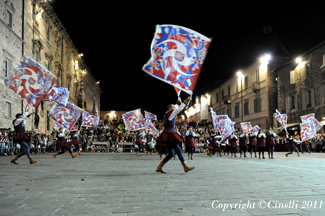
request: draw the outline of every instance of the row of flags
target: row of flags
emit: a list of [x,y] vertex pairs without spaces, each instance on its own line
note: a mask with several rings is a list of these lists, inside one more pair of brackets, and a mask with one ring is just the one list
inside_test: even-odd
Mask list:
[[81,126],[96,127],[99,122],[99,117],[91,114],[87,111],[83,110],[71,102],[68,101],[69,97],[69,90],[54,84],[57,78],[48,70],[36,61],[28,57],[24,56],[23,59],[18,66],[13,69],[8,75],[5,80],[5,85],[19,95],[21,98],[26,100],[28,104],[32,106],[36,109],[42,101],[53,101],[50,103],[51,109],[49,113],[49,117],[56,122],[56,129],[59,125],[69,130],[76,130],[76,123],[81,117],[82,119]]
[[145,119],[143,116],[141,112],[141,109],[135,109],[137,110],[130,111],[122,115],[123,120],[125,125],[125,129],[129,131],[134,131],[144,129],[148,131],[154,136],[158,134],[159,132],[154,125],[153,125],[151,120],[157,120],[157,116],[149,112],[145,111]]

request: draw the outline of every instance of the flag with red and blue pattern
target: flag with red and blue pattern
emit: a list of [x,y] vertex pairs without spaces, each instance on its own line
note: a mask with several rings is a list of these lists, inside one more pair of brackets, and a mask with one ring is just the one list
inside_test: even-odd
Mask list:
[[316,132],[320,130],[322,127],[322,126],[319,121],[315,118],[315,114],[313,113],[309,114],[303,116],[300,116],[301,120],[303,123],[311,121],[315,126]]
[[144,118],[144,122],[145,124],[146,130],[150,132],[150,134],[153,134],[151,135],[156,136],[159,132],[152,123],[151,121],[152,120],[148,118]]
[[302,141],[305,141],[310,139],[314,137],[315,135],[316,137],[316,128],[312,121],[308,121],[308,122],[301,123],[300,126],[300,132]]
[[58,123],[63,126],[70,131],[74,128],[74,126],[81,116],[83,111],[83,110],[76,106],[71,102],[68,102],[66,106],[56,103],[51,103],[51,107],[52,107],[49,114],[49,117]]
[[275,117],[277,120],[286,131],[287,125],[287,114],[281,114],[276,108],[276,115]]
[[83,111],[82,114],[82,121],[81,126],[92,127],[97,127],[99,122],[99,116],[94,115],[86,111]]
[[154,120],[157,120],[157,116],[149,112],[145,111],[144,110],[145,115],[145,119],[146,118]]
[[56,77],[48,70],[40,64],[34,60],[28,57],[24,56],[23,61],[9,73],[5,80],[5,85],[7,86],[19,95],[21,98],[26,100],[28,104],[29,104],[35,108],[37,108],[40,103],[46,95],[51,88],[56,79]]
[[69,90],[66,88],[61,87],[57,85],[53,85],[52,87],[44,98],[44,101],[54,101],[58,103],[63,105],[64,107],[67,103],[69,98]]
[[190,29],[181,26],[173,25],[157,25],[155,34],[151,46],[151,57],[147,63],[143,66],[143,70],[150,75],[175,87],[175,90],[179,93],[179,89],[191,95],[192,95],[201,70],[211,40],[203,35]]
[[125,125],[125,129],[131,131],[139,130],[141,129],[145,129],[145,124],[143,118],[143,116],[141,112],[141,109],[135,109],[137,110],[130,111],[122,115],[123,120]]
[[240,124],[243,132],[244,131],[246,133],[250,133],[252,130],[253,129],[250,122],[243,122],[241,123]]

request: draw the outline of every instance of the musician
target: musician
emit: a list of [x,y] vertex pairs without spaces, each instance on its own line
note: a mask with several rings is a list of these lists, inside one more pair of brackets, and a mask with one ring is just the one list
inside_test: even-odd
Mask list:
[[268,155],[269,159],[275,159],[273,158],[274,148],[276,144],[275,142],[275,138],[277,135],[273,132],[271,127],[268,127],[268,131],[266,133],[266,144],[268,147]]
[[[304,141],[303,140],[302,145],[303,150],[305,150],[310,154],[311,152],[309,149],[309,145],[308,141]],[[304,153],[303,151],[301,152]]]
[[73,157],[71,158],[75,158],[76,156],[71,150],[71,148],[66,140],[66,137],[69,135],[65,133],[68,131],[64,128],[60,128],[59,131],[58,136],[57,134],[58,142],[56,146],[56,149],[59,150],[61,149],[62,150],[57,153],[53,154],[53,157],[56,158],[56,156],[60,154],[64,154],[66,149],[67,149],[70,154]]
[[254,151],[255,153],[255,157],[257,157],[256,153],[257,141],[257,132],[255,130],[251,130],[253,131],[249,134],[249,143],[251,150],[250,154],[252,158],[252,155]]
[[139,131],[136,136],[136,139],[135,144],[138,145],[138,149],[136,153],[137,156],[140,156],[140,152],[144,151],[142,149],[143,142],[142,140],[145,135],[145,132],[143,131]]
[[153,141],[153,136],[150,132],[149,130],[145,136],[146,140],[145,147],[146,145],[146,154],[148,154],[152,155],[153,148],[152,150],[151,147],[150,148],[149,143]]
[[192,127],[190,125],[189,130],[186,131],[185,137],[186,143],[186,147],[188,154],[188,160],[193,160],[193,154],[195,151],[196,146],[195,143],[195,136],[196,136],[194,132],[193,131]]
[[293,154],[293,151],[296,150],[298,158],[299,157],[300,157],[298,148],[297,147],[295,144],[300,144],[302,141],[293,138],[291,134],[288,139],[288,144],[285,146],[290,152],[285,155],[287,158],[289,154]]
[[30,141],[30,137],[25,133],[25,122],[30,116],[34,114],[34,112],[28,114],[28,107],[26,106],[24,117],[21,113],[15,115],[16,118],[13,121],[14,129],[16,133],[13,137],[13,141],[14,143],[18,143],[23,149],[23,150],[20,154],[13,158],[10,162],[15,164],[19,164],[15,161],[17,160],[22,156],[25,154],[26,154],[29,159],[30,164],[36,163],[38,161],[34,161],[31,157],[30,154],[29,145],[26,143]]
[[236,157],[237,147],[237,140],[238,138],[235,132],[233,132],[230,137],[230,142],[231,152],[231,156],[232,158],[234,153],[234,157]]
[[166,144],[168,154],[167,155],[160,163],[156,169],[156,172],[167,173],[161,169],[174,155],[176,153],[183,166],[185,172],[187,172],[192,170],[196,167],[189,167],[185,161],[185,160],[182,154],[182,150],[180,146],[179,146],[183,141],[182,137],[180,135],[176,130],[176,120],[177,116],[176,115],[185,108],[186,104],[190,101],[190,97],[186,98],[183,104],[179,98],[178,103],[177,101],[176,105],[172,104],[168,105],[167,109],[169,110],[164,114],[164,130],[157,140],[157,142],[162,142]]
[[262,158],[265,159],[264,154],[264,153],[266,146],[266,137],[265,133],[261,130],[260,130],[258,135],[257,142],[259,154],[259,159],[261,159],[261,152],[262,154]]
[[241,132],[239,135],[239,140],[240,152],[240,156],[241,158],[244,151],[244,157],[246,157],[247,146],[247,142],[248,134],[244,132]]

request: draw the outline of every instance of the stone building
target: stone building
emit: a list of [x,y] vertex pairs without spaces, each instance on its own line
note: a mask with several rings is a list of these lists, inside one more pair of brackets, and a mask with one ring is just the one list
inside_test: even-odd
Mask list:
[[308,51],[296,59],[289,62],[281,67],[277,68],[274,72],[277,82],[277,88],[276,90],[278,102],[278,108],[281,113],[286,113],[288,117],[287,121],[288,125],[288,132],[293,135],[295,130],[299,132],[299,126],[301,122],[300,117],[307,114],[314,113],[316,119],[324,125],[323,117],[325,116],[325,42],[323,42]]
[[[80,54],[65,29],[48,2],[44,0],[11,0],[9,1],[0,1],[1,18],[0,27],[0,61],[3,69],[0,78],[0,82],[1,93],[5,99],[0,102],[3,107],[7,107],[0,114],[5,120],[0,123],[0,127],[12,127],[11,122],[15,114],[21,112],[26,103],[5,86],[3,81],[7,72],[14,68],[22,58],[25,55],[34,59],[52,72],[57,78],[56,84],[69,89],[70,93],[69,100],[80,107],[84,107],[88,111],[99,116],[100,108],[100,96],[101,90],[99,84],[83,60]],[[27,130],[33,130],[40,133],[48,133],[52,131],[53,125],[52,121],[47,117],[50,110],[47,102],[42,102],[35,111],[36,115],[26,123]]]
[[264,129],[269,126],[273,126],[273,114],[275,110],[273,106],[275,99],[272,90],[275,84],[271,82],[271,72],[277,67],[287,61],[287,58],[273,57],[269,60],[266,55],[256,60],[235,74],[227,80],[218,86],[202,95],[198,96],[194,101],[195,109],[189,108],[195,111],[188,120],[193,121],[211,120],[211,116],[208,111],[209,107],[213,108],[217,115],[228,115],[232,121],[236,121],[238,128],[240,122],[251,122],[252,127],[258,124]]

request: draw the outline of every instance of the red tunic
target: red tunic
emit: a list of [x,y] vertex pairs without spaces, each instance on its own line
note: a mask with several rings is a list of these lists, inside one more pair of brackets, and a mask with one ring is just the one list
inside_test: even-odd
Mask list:
[[246,135],[242,137],[239,137],[239,145],[242,146],[247,146],[247,139]]
[[257,139],[258,141],[258,147],[266,147],[266,141],[264,137],[263,136]]
[[256,146],[257,144],[257,140],[256,136],[250,136],[249,138],[250,146]]
[[276,145],[275,140],[272,134],[268,131],[266,133],[266,144],[269,145]]
[[186,135],[186,147],[195,147],[195,141],[193,136],[192,135],[188,135],[187,137]]
[[68,142],[66,142],[65,137],[58,137],[58,142],[56,146],[56,150],[57,149],[64,147],[69,146]]
[[237,147],[237,141],[236,143],[237,139],[235,138],[230,138],[230,143],[231,147]]

